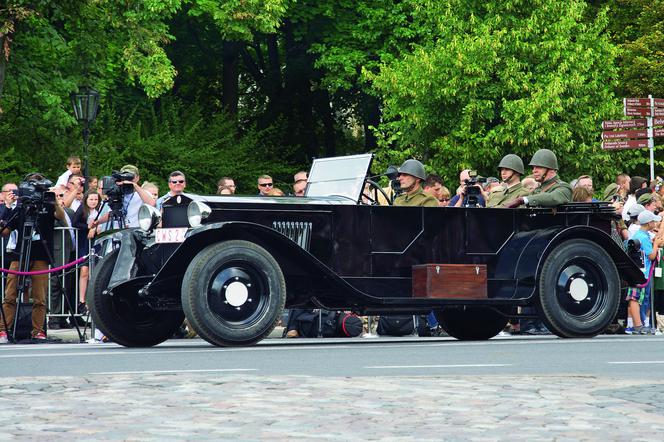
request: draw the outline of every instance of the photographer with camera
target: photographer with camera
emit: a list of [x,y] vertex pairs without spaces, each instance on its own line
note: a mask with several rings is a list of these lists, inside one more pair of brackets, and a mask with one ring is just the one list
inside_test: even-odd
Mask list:
[[7,183],[2,186],[2,193],[3,201],[0,205],[0,220],[5,219],[8,214],[12,212],[10,211],[15,207],[18,195],[18,186],[14,183]]
[[449,207],[485,207],[486,203],[485,203],[488,196],[482,185],[486,180],[478,176],[476,171],[466,169],[461,172],[459,177],[460,185],[457,195],[455,195],[449,203]]
[[109,210],[101,215],[92,227],[106,223],[110,220],[114,223],[119,220],[111,218],[117,214],[121,225],[113,225],[112,228],[125,228],[138,227],[138,212],[142,204],[156,206],[156,201],[148,190],[144,189],[139,185],[140,175],[137,167],[129,164],[122,167],[121,172],[115,172],[109,177],[103,177],[101,180],[101,187],[104,194],[107,198],[106,202]]
[[[2,236],[9,236],[7,250],[13,252],[9,270],[27,270],[34,271],[47,270],[53,253],[54,220],[65,220],[65,215],[61,206],[56,203],[55,194],[49,190],[52,184],[39,173],[28,174],[19,187],[19,197],[16,205],[9,216],[5,216],[2,226]],[[46,340],[46,336],[43,328],[46,316],[46,299],[49,278],[48,274],[34,274],[32,278],[32,338],[38,341]],[[0,343],[8,343],[8,328],[13,326],[17,307],[18,284],[19,276],[14,274],[8,274],[3,305],[3,317],[0,323]],[[27,269],[20,269],[20,263],[28,256],[25,265]],[[23,237],[28,231],[33,236],[27,241]],[[27,248],[23,250],[23,244],[29,244]],[[24,226],[34,226],[31,230]]]

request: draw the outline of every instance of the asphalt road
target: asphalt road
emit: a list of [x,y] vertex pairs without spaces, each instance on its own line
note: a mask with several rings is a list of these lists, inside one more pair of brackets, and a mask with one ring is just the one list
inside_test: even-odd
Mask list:
[[552,337],[506,337],[483,342],[461,342],[449,339],[418,338],[334,340],[270,339],[250,348],[215,348],[200,340],[172,340],[151,349],[129,349],[110,344],[0,345],[0,440],[111,440],[116,441],[229,440],[233,441],[290,440],[392,440],[397,441],[484,440],[659,440],[664,432],[664,336],[604,336],[589,340],[564,340]]
[[68,376],[151,373],[239,372],[263,376],[289,375],[326,376],[350,376],[469,375],[581,375],[630,377],[636,368],[664,379],[664,336],[602,336],[593,339],[567,340],[550,337],[507,337],[478,342],[462,342],[448,338],[308,339],[285,340],[270,339],[251,347],[233,348],[216,348],[201,340],[172,340],[152,348],[126,348],[113,344],[6,345],[0,347],[0,364],[4,376]]

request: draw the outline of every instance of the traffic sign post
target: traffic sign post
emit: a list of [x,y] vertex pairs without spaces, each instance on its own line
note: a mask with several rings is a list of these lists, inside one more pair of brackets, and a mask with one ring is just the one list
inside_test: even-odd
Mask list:
[[664,126],[664,99],[654,98],[650,94],[647,98],[623,98],[624,115],[642,117],[628,120],[610,120],[602,122],[602,148],[608,150],[649,148],[650,172],[651,180],[654,180],[654,137],[664,137],[664,128],[654,128],[658,126]]

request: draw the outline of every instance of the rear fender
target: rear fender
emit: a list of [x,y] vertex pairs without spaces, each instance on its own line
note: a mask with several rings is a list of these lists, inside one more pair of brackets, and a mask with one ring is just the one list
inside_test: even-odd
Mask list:
[[638,266],[611,237],[599,229],[589,226],[572,226],[558,232],[546,248],[538,265],[538,275],[546,257],[551,251],[561,243],[568,240],[577,239],[586,239],[594,242],[603,248],[609,255],[614,262],[619,273],[620,278],[625,281],[630,285],[635,285],[644,283],[646,279]]

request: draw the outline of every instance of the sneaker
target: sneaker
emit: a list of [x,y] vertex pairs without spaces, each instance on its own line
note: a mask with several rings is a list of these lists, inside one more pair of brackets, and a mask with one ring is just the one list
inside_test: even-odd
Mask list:
[[633,328],[631,332],[632,335],[637,335],[644,334],[645,328],[644,326],[638,326]]
[[88,313],[88,309],[86,303],[82,303],[84,302],[78,304],[78,314],[84,316],[86,316]]
[[1,331],[0,334],[0,344],[6,344],[9,342],[7,332],[3,331]]
[[628,327],[624,329],[625,334],[626,334],[630,335],[634,333],[634,327]]
[[47,338],[44,332],[40,332],[33,336],[33,339],[36,340],[45,341]]

